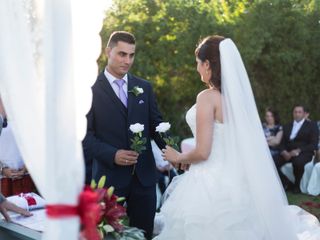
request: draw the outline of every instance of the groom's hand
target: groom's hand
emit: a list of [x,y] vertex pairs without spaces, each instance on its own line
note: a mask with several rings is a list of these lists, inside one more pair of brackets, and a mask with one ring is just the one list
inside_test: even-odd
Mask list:
[[128,150],[118,150],[116,153],[115,158],[115,162],[117,165],[124,166],[128,166],[133,165],[137,163],[137,161],[139,154],[137,152]]

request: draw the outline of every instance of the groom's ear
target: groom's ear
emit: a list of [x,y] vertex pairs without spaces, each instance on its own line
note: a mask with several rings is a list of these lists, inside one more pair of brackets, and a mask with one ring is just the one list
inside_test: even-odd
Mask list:
[[105,50],[105,55],[109,58],[110,57],[111,47],[106,47]]

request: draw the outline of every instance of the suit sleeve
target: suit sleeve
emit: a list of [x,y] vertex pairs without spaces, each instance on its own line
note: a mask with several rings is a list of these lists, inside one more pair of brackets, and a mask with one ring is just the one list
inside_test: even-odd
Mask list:
[[149,85],[150,89],[149,100],[150,106],[149,104],[150,118],[150,128],[151,138],[153,138],[156,143],[160,149],[161,149],[165,148],[166,144],[160,135],[160,134],[155,131],[157,126],[162,122],[163,122],[162,116],[158,108],[158,107],[154,93],[152,88],[151,85]]
[[285,125],[283,128],[283,135],[282,137],[279,145],[278,148],[280,152],[280,153],[286,150],[286,143],[287,139],[286,141],[287,128]]
[[5,128],[7,127],[7,118],[4,118],[3,121],[2,127]]
[[319,135],[319,130],[316,123],[312,122],[311,124],[310,122],[311,129],[311,133],[310,137],[309,142],[307,145],[300,147],[301,151],[304,152],[311,152],[317,150]]
[[114,161],[115,155],[118,149],[113,146],[102,141],[98,138],[97,139],[94,124],[94,102],[93,100],[92,106],[89,112],[86,117],[87,117],[87,132],[85,137],[82,143],[86,166],[88,166],[92,165],[93,158],[94,159],[95,159],[100,162],[101,162],[107,166],[107,167],[112,168],[114,167]]

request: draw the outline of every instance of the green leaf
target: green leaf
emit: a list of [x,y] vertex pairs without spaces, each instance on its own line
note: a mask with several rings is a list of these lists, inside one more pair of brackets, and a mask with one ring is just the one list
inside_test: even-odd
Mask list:
[[97,185],[94,179],[92,179],[91,182],[90,187],[93,189],[95,189]]
[[108,188],[107,193],[109,197],[111,197],[114,191],[114,187],[112,186]]
[[134,138],[136,142],[140,140],[140,137],[139,136],[135,136],[135,138]]
[[104,225],[103,228],[106,233],[109,233],[115,231],[115,230],[111,225],[107,224],[108,225]]
[[99,181],[98,184],[98,188],[100,189],[104,187],[105,185],[106,180],[106,176],[102,176]]
[[117,202],[121,202],[125,201],[125,197],[118,197]]

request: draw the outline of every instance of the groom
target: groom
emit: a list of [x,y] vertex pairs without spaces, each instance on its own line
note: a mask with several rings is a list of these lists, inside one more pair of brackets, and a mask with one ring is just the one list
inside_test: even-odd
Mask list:
[[[152,239],[153,225],[156,207],[156,192],[157,172],[150,142],[151,138],[155,140],[160,149],[164,148],[165,144],[160,137],[155,131],[156,126],[163,120],[158,109],[154,94],[150,83],[129,73],[128,73],[134,61],[135,53],[135,38],[131,33],[120,31],[111,33],[106,49],[106,54],[108,58],[108,62],[105,69],[98,77],[92,88],[93,97],[91,109],[87,115],[87,133],[83,142],[84,153],[86,160],[86,165],[92,164],[92,176],[97,181],[105,174],[107,178],[107,187],[114,186],[116,195],[126,198],[127,207],[127,211],[130,221],[130,225],[145,230],[145,235],[147,239]],[[137,152],[130,150],[131,141],[130,140],[133,136],[129,129],[130,124],[140,123],[144,125],[143,137],[147,138],[146,149],[139,155]],[[133,93],[132,90],[137,87],[142,88],[144,92]]]

